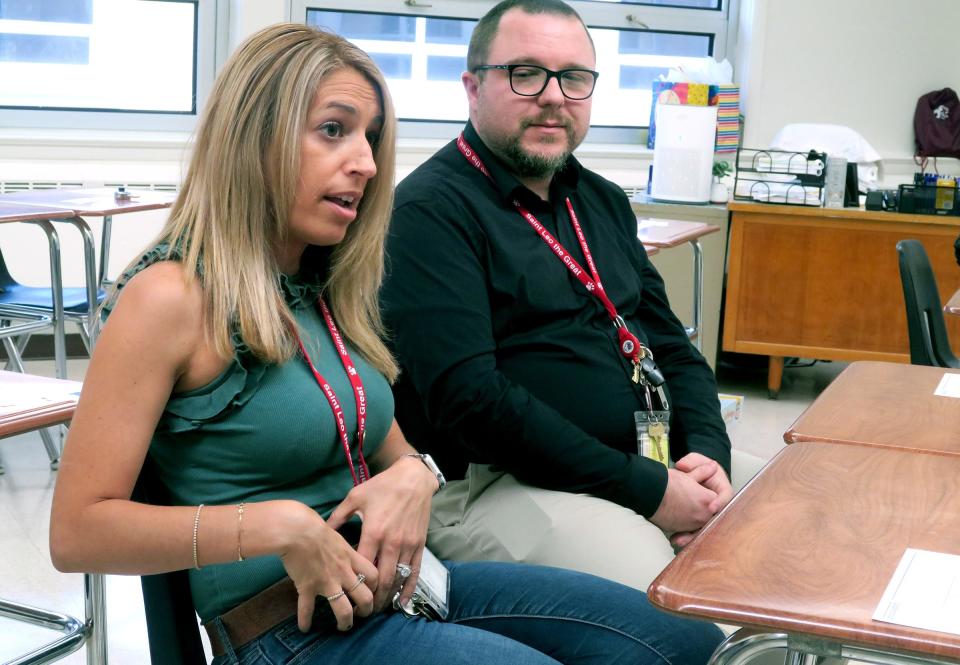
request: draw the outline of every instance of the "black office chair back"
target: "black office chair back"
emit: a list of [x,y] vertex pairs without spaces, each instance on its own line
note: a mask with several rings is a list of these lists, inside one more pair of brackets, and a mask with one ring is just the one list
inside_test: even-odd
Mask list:
[[911,360],[911,364],[943,367],[960,368],[960,361],[951,350],[936,282],[928,257],[922,244],[916,239],[898,241],[899,266],[906,308]]
[[[206,665],[199,629],[196,620],[189,584],[187,571],[176,571],[171,573],[141,576],[141,581],[152,665]],[[152,461],[148,455],[131,497],[136,501],[158,505],[169,505],[168,493],[157,475]]]

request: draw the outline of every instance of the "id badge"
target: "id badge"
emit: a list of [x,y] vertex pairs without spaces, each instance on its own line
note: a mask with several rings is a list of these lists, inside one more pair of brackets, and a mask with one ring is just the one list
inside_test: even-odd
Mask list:
[[416,589],[408,602],[402,605],[399,604],[399,592],[394,599],[394,607],[409,617],[422,616],[436,620],[445,620],[449,614],[449,592],[450,578],[449,571],[429,549],[424,548]]
[[638,454],[661,463],[668,468],[670,463],[669,444],[669,411],[636,411],[635,420],[637,436]]

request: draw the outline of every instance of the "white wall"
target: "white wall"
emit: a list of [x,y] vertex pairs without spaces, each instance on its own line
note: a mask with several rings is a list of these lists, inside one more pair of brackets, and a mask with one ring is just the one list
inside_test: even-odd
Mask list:
[[[788,123],[816,122],[846,125],[860,132],[883,156],[890,177],[913,171],[913,113],[919,95],[948,86],[960,91],[960,53],[957,36],[960,25],[960,2],[953,0],[744,0],[741,12],[741,32],[738,57],[738,77],[744,82],[745,147],[765,147],[780,127]],[[957,170],[956,160],[940,160],[941,170]]]

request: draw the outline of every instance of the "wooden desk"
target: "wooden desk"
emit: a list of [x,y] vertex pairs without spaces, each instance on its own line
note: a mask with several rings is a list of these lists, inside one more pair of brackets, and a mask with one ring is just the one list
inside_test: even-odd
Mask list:
[[719,227],[699,222],[695,222],[654,218],[638,218],[638,237],[645,246],[667,249],[686,243],[691,245],[693,253],[693,321],[691,326],[685,328],[689,337],[693,339],[698,350],[702,350],[701,336],[703,309],[703,259],[700,238],[720,230]]
[[959,290],[953,294],[947,302],[943,309],[946,314],[955,315],[960,316],[960,290]]
[[[960,457],[825,443],[799,443],[786,448],[685,548],[648,589],[650,601],[670,611],[790,636],[784,641],[773,634],[770,646],[785,646],[800,652],[826,652],[872,662],[929,662],[936,658],[960,660],[960,636],[874,621],[872,616],[906,547],[960,555],[960,512],[956,508],[956,480],[960,475]],[[904,653],[914,657],[894,659],[876,652]],[[713,662],[733,662],[716,653]],[[737,648],[736,639],[725,648]]]
[[[909,362],[909,344],[896,247],[897,241],[911,237],[922,241],[931,261],[944,301],[960,285],[960,278],[953,253],[953,240],[960,229],[960,217],[901,214],[850,209],[831,209],[752,203],[731,202],[728,206],[732,214],[723,338],[723,350],[771,356],[768,388],[773,398],[780,390],[784,357]],[[946,323],[954,348],[960,348],[960,318]]]
[[830,384],[784,434],[784,442],[819,441],[887,447],[960,455],[960,398],[938,396],[934,393],[944,374],[960,374],[960,370],[880,362],[860,361],[850,365]]
[[107,188],[75,188],[73,189],[43,189],[12,192],[0,195],[3,200],[26,205],[52,206],[73,210],[76,214],[84,216],[108,216],[116,214],[158,209],[170,207],[177,196],[175,192],[144,190],[129,190],[130,199],[118,199],[115,195],[115,190]]
[[0,199],[27,205],[55,206],[70,209],[78,216],[104,217],[101,247],[101,257],[98,284],[103,283],[109,258],[112,215],[167,208],[171,207],[176,198],[176,192],[145,190],[128,190],[129,198],[116,198],[116,190],[105,188],[80,188],[78,189],[62,189],[30,190],[0,195]]
[[[93,347],[99,328],[99,320],[96,313],[99,290],[106,281],[106,272],[109,264],[110,244],[113,215],[166,208],[172,205],[176,197],[175,192],[161,192],[149,190],[128,190],[129,198],[117,198],[113,189],[105,188],[77,188],[73,189],[48,189],[19,191],[0,195],[0,203],[8,202],[24,206],[53,207],[71,210],[73,214],[67,220],[78,229],[83,239],[85,258],[85,277],[87,292],[88,311],[83,319],[83,333],[87,336],[88,346]],[[84,216],[103,217],[99,269],[97,265],[93,236],[87,223],[83,220]]]
[[[76,407],[77,396],[68,394],[77,389],[79,383],[4,371],[0,371],[0,438],[11,436],[44,427],[69,421]],[[69,615],[36,608],[0,598],[0,616],[61,632],[61,636],[24,656],[16,658],[13,662],[22,663],[48,663],[77,651],[87,640],[84,623]],[[50,399],[42,398],[40,391],[49,391]],[[88,613],[87,618],[88,623],[94,615]],[[99,620],[105,619],[105,614],[101,614]],[[88,657],[88,663],[96,663]],[[89,599],[87,608],[92,606]]]
[[0,371],[0,438],[11,436],[54,425],[66,423],[72,418],[77,402],[80,383],[71,381],[65,381],[14,372]]

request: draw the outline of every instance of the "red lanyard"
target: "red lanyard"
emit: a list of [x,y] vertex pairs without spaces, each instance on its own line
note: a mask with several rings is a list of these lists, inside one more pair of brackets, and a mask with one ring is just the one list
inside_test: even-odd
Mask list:
[[[521,216],[525,219],[569,270],[584,286],[586,290],[596,296],[601,302],[617,331],[619,346],[622,354],[637,366],[646,352],[636,336],[630,332],[624,321],[607,295],[604,288],[581,226],[568,196],[565,201],[568,213],[590,271],[590,276],[561,244],[537,219],[533,214],[514,199],[513,204]],[[491,175],[477,154],[460,133],[457,139],[458,148],[467,160],[476,168],[492,180]]]
[[319,298],[318,303],[346,373],[351,383],[355,397],[357,422],[356,438],[358,445],[359,469],[354,464],[344,414],[340,402],[332,388],[314,366],[299,335],[295,333],[300,351],[327,399],[334,414],[345,456],[348,462],[355,486],[369,479],[370,473],[363,454],[363,446],[365,431],[366,401],[362,380],[352,361],[328,307],[323,299]]

